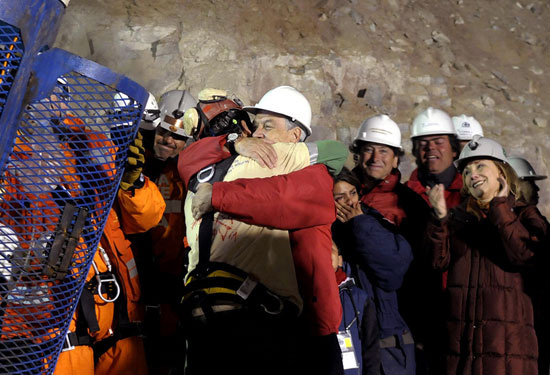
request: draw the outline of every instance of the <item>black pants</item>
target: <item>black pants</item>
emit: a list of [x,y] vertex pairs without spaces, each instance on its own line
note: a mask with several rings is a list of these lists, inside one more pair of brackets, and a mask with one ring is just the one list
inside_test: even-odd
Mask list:
[[261,311],[246,309],[240,309],[214,313],[209,317],[191,318],[186,322],[187,357],[185,375],[229,374],[271,374],[284,375],[296,373],[299,339],[296,314],[282,312],[277,315],[271,315]]
[[313,374],[318,375],[343,375],[344,371],[341,351],[336,334],[321,336],[307,336],[301,341],[299,359],[299,373],[303,375]]

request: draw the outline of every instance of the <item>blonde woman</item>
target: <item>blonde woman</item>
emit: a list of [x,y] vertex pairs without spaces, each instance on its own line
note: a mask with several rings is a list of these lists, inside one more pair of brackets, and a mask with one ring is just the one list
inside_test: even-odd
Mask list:
[[437,185],[427,191],[435,214],[427,229],[427,237],[434,268],[449,270],[447,292],[449,300],[447,359],[447,374],[537,374],[537,339],[533,325],[533,305],[528,289],[528,280],[525,275],[534,269],[534,264],[541,253],[548,250],[547,244],[548,228],[545,220],[536,207],[522,203],[515,173],[509,165],[501,145],[490,139],[476,136],[462,151],[456,165],[463,175],[463,201],[459,206],[449,211],[446,206],[443,194],[443,186]]

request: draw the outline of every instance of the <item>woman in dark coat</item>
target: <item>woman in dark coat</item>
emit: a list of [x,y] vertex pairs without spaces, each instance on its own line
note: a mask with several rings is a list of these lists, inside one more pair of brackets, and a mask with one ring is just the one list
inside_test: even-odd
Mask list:
[[476,137],[465,147],[456,163],[463,175],[465,199],[459,206],[448,212],[443,197],[443,186],[436,185],[428,191],[435,215],[427,230],[428,245],[431,249],[434,268],[449,269],[447,291],[449,299],[447,374],[537,374],[537,340],[533,324],[533,307],[528,288],[526,275],[533,269],[533,265],[542,252],[548,250],[546,242],[548,229],[545,220],[535,206],[523,204],[520,200],[521,192],[517,190],[517,177],[507,162],[504,151],[498,143],[489,139]]
[[[415,374],[415,350],[413,337],[399,310],[397,298],[397,291],[401,286],[405,274],[413,257],[410,245],[398,231],[397,227],[376,210],[360,203],[357,189],[358,182],[353,182],[353,178],[346,169],[335,178],[335,185],[333,191],[337,208],[338,221],[333,224],[333,239],[340,250],[344,260],[350,264],[355,282],[371,296],[374,302],[379,332],[379,347],[380,373],[384,375],[408,375]],[[369,359],[363,359],[364,370],[368,369]]]

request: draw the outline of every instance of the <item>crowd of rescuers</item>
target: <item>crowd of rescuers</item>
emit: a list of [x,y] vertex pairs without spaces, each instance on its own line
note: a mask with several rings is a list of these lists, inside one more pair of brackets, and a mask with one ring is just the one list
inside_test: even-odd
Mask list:
[[[547,300],[550,284],[547,271],[549,247],[548,220],[538,211],[538,180],[543,179],[524,158],[508,156],[500,143],[484,136],[481,124],[468,114],[452,117],[440,109],[428,108],[413,118],[411,129],[412,151],[417,166],[406,183],[401,182],[399,163],[404,154],[400,127],[385,113],[366,118],[350,146],[331,140],[307,141],[312,132],[312,111],[307,97],[291,86],[280,86],[267,91],[255,105],[247,106],[224,90],[203,89],[196,100],[187,90],[168,91],[157,102],[151,94],[143,117],[138,144],[132,148],[118,200],[137,196],[142,189],[156,186],[166,205],[163,217],[122,236],[131,243],[141,283],[139,303],[144,311],[142,329],[119,335],[117,339],[139,334],[144,340],[113,355],[110,362],[119,363],[116,374],[434,374],[548,374],[550,357]],[[355,165],[348,170],[349,150],[354,154]]]

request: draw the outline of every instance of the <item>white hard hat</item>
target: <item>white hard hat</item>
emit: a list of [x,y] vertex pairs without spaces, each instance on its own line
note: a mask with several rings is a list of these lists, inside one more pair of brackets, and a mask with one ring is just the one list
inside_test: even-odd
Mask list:
[[116,92],[113,97],[114,103],[113,102],[115,109],[114,107],[115,112],[119,111],[123,109],[131,104],[131,99],[126,94],[121,92]]
[[131,98],[126,94],[121,92],[117,92],[113,95],[112,110],[115,116],[116,122],[113,127],[130,126],[132,125],[131,116],[129,114],[137,110],[138,106],[137,102]]
[[142,120],[140,124],[140,128],[147,130],[153,130],[159,125],[160,121],[160,113],[158,105],[156,99],[150,92],[148,98],[142,117]]
[[183,117],[186,110],[196,106],[197,102],[195,98],[186,90],[172,90],[162,95],[160,99],[160,125],[161,127],[179,135],[187,137],[191,137],[191,134],[187,134],[184,127]]
[[246,111],[255,114],[259,111],[263,110],[288,117],[293,121],[299,122],[303,127],[308,136],[311,135],[311,123],[312,113],[310,104],[306,97],[293,87],[287,86],[280,86],[268,91],[255,106],[249,106],[242,108]]
[[474,117],[465,115],[456,116],[452,117],[452,121],[456,131],[458,140],[471,140],[475,134],[476,135],[484,136],[483,131],[481,125]]
[[485,158],[498,160],[508,164],[508,160],[504,148],[497,142],[491,139],[475,135],[471,141],[467,144],[465,146],[461,152],[459,158],[453,163],[461,172],[468,160],[480,158]]
[[456,132],[450,116],[442,110],[430,107],[418,115],[417,115],[413,121],[412,125],[411,138],[422,136],[442,134],[452,134],[456,135]]
[[537,175],[534,169],[530,163],[525,159],[521,157],[517,156],[509,156],[508,159],[510,165],[514,170],[519,178],[521,179],[542,180],[548,177],[545,175]]
[[363,141],[377,143],[397,148],[402,150],[401,141],[401,133],[399,127],[389,116],[384,114],[371,117],[365,120],[361,125],[358,131],[358,133],[354,141],[355,146],[357,141]]

